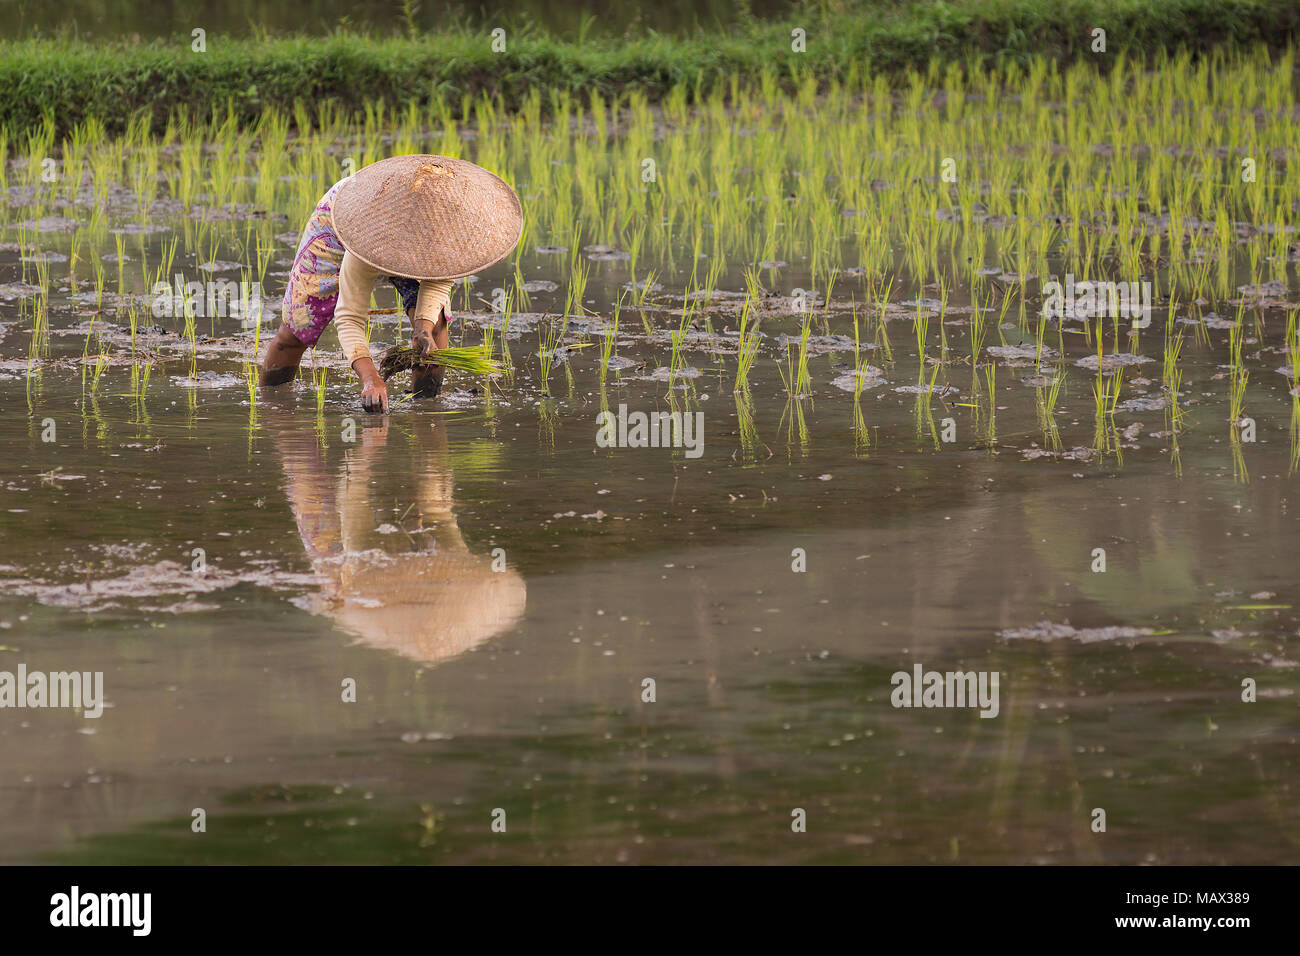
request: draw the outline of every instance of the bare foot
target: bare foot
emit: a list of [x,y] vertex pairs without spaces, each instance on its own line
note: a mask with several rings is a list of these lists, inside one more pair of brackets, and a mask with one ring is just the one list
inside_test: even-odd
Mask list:
[[[423,356],[437,349],[446,348],[449,344],[448,324],[444,313],[441,313],[437,324],[424,320],[413,321],[413,330],[412,346]],[[417,365],[412,371],[411,386],[414,398],[429,398],[437,396],[442,386],[445,369],[439,366]]]

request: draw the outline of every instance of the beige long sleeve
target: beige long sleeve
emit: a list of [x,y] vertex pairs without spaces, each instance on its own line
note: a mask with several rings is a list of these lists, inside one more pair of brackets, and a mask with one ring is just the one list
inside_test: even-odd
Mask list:
[[[371,297],[374,285],[381,273],[349,252],[345,252],[340,266],[338,299],[334,314],[337,333],[345,360],[350,364],[362,357],[370,357],[366,334]],[[453,280],[435,280],[420,282],[414,319],[436,322],[443,310],[448,307]]]
[[379,272],[346,250],[340,266],[339,283],[339,293],[334,315],[337,333],[345,359],[350,364],[362,357],[370,357],[366,334],[371,294]]

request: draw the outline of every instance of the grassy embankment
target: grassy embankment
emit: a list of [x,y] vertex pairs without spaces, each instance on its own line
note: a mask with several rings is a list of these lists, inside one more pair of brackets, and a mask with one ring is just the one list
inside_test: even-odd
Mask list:
[[[925,67],[936,54],[957,61],[1025,60],[1034,52],[1062,60],[1093,59],[1105,62],[1181,49],[1200,51],[1225,45],[1289,45],[1300,24],[1298,0],[1065,0],[1048,4],[1026,0],[972,0],[959,6],[928,0],[887,4],[874,0],[842,0],[777,21],[750,20],[732,30],[702,30],[688,37],[560,37],[529,29],[507,31],[505,51],[493,52],[490,30],[452,29],[438,34],[383,36],[343,31],[320,37],[206,38],[206,52],[193,52],[189,34],[154,43],[90,42],[70,37],[0,42],[0,125],[19,136],[50,115],[61,134],[92,116],[117,133],[138,110],[148,110],[159,132],[174,109],[206,117],[213,109],[232,110],[241,125],[255,121],[268,106],[291,112],[295,100],[330,101],[344,115],[357,115],[382,100],[390,107],[498,93],[509,109],[535,87],[610,94],[642,89],[652,102],[683,82],[704,88],[775,65],[797,86],[797,76],[811,74],[825,85],[853,70],[898,74]],[[1093,30],[1106,30],[1106,54],[1093,52]],[[793,51],[792,30],[805,30],[806,51]]]

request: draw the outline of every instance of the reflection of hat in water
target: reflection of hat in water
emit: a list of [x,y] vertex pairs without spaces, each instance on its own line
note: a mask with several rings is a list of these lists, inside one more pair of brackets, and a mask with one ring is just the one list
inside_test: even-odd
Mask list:
[[335,230],[345,249],[381,272],[420,280],[461,278],[500,261],[514,249],[520,239],[523,223],[521,206],[515,191],[498,176],[470,162],[438,155],[417,154],[392,157],[365,167],[352,176],[337,193],[332,212]]
[[327,611],[341,627],[357,635],[368,645],[393,651],[428,664],[454,657],[514,625],[522,617],[526,601],[524,578],[512,571],[492,572],[490,559],[457,549],[444,552],[422,552],[394,555],[375,550],[349,553],[343,557],[326,560],[335,568],[317,567],[332,577],[337,575],[338,589],[332,593],[332,607]]

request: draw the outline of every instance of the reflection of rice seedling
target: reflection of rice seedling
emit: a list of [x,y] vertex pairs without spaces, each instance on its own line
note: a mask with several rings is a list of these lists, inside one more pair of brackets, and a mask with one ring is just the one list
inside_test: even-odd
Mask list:
[[682,352],[682,348],[685,332],[681,329],[670,332],[671,349],[668,380],[670,392],[677,373],[684,365],[684,358]]
[[796,441],[796,435],[801,456],[806,456],[809,448],[809,431],[804,413],[802,399],[792,397],[787,400],[778,428],[784,426],[786,432],[787,448],[792,448]]
[[1098,370],[1093,387],[1094,401],[1094,448],[1102,455],[1114,451],[1118,458],[1122,455],[1116,433],[1116,426],[1113,418],[1122,388],[1123,372],[1122,367],[1115,370],[1108,377],[1104,373],[1103,350],[1099,328],[1098,333]]
[[1064,365],[1059,365],[1051,372],[1052,378],[1047,388],[1040,386],[1036,389],[1038,421],[1046,444],[1052,448],[1060,448],[1059,428],[1055,418],[1055,411],[1066,376]]
[[1284,348],[1288,359],[1289,377],[1292,389],[1300,388],[1300,331],[1297,327],[1297,310],[1293,309],[1288,312],[1286,328],[1284,334]]
[[918,368],[918,385],[923,381],[924,371],[926,360],[926,342],[928,335],[929,313],[918,300],[915,322],[915,332],[919,363]]
[[944,320],[947,314],[949,290],[945,281],[940,281],[940,304],[938,320],[941,350],[940,363],[946,363],[949,349],[946,332],[946,326]]
[[990,361],[983,366],[984,383],[987,393],[987,412],[982,421],[982,441],[991,451],[997,442],[996,419],[996,362]]
[[795,393],[801,396],[808,395],[811,391],[811,378],[808,367],[808,345],[811,329],[811,318],[805,314],[802,325],[800,338],[798,358],[794,383]]
[[152,361],[146,361],[138,365],[132,365],[133,396],[136,412],[135,424],[144,424],[148,419],[145,407],[146,396],[152,369]]
[[1240,434],[1235,425],[1230,433],[1230,446],[1233,462],[1234,481],[1244,484],[1249,482],[1249,474],[1244,455],[1243,445]]
[[558,417],[552,400],[547,396],[538,404],[539,426],[539,439],[544,448],[554,453],[555,431],[558,421]]
[[738,435],[741,445],[742,454],[747,458],[753,458],[756,454],[756,449],[760,441],[754,418],[752,398],[747,390],[734,391],[738,428]]
[[936,398],[947,407],[942,397],[948,386],[936,390],[937,378],[941,366],[937,363],[932,366],[930,378],[927,383],[923,377],[918,379],[919,388],[914,403],[914,421],[918,441],[928,431],[935,448],[940,448],[940,440],[933,416],[932,400]]
[[859,320],[855,306],[853,310],[854,352],[854,373],[855,377],[853,399],[854,404],[853,417],[853,426],[855,442],[855,450],[860,452],[862,448],[870,446],[870,436],[861,405],[861,397],[864,386],[864,374],[866,370],[863,365],[860,350]]

